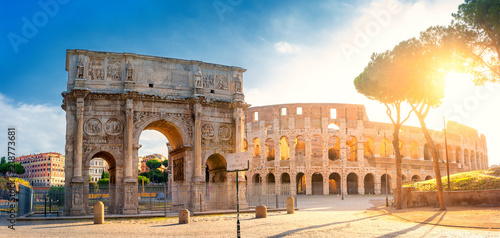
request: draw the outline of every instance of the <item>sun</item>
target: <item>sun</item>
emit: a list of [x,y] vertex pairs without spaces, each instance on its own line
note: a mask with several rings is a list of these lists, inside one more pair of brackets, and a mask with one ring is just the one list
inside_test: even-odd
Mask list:
[[469,90],[475,86],[473,82],[472,77],[470,74],[462,73],[456,73],[458,72],[452,70],[446,74],[444,78],[445,82],[445,98],[449,99],[453,99],[458,98],[462,96],[464,92]]

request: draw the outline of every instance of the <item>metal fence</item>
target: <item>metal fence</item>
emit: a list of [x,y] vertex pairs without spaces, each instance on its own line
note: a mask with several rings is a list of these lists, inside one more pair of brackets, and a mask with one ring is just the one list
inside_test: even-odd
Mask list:
[[[203,185],[175,185],[169,188],[165,184],[161,185],[137,186],[137,203],[140,214],[166,214],[169,212],[176,212],[183,208],[187,208],[193,211],[205,211],[228,210],[236,209],[236,188],[235,184],[213,184],[211,183]],[[63,212],[65,201],[65,193],[70,192],[65,190],[63,186],[49,190],[35,190],[28,188],[20,189],[19,198],[19,206],[24,208],[20,210],[19,215],[23,215],[32,213],[38,216],[61,216]],[[291,188],[290,184],[283,184],[279,185],[269,184],[262,185],[254,185],[247,187],[240,186],[239,194],[240,208],[251,208],[260,205],[264,205],[270,208],[286,208],[286,198],[291,195]],[[93,207],[96,202],[100,201],[104,204],[105,214],[113,213],[112,209],[112,196],[116,199],[120,199],[124,197],[123,191],[118,191],[113,188],[104,187],[94,188],[88,188],[88,198],[83,200],[86,201],[87,214],[93,214]],[[297,205],[297,196],[294,194],[295,201]],[[115,195],[110,195],[110,191]]]

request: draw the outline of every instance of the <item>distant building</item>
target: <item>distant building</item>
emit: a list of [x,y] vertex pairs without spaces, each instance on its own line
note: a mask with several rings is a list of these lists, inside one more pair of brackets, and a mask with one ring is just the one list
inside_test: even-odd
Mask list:
[[29,182],[32,187],[47,188],[54,186],[65,186],[65,174],[64,170],[65,162],[65,157],[59,153],[55,152],[47,152],[49,153],[44,153],[29,155],[20,156],[15,159],[15,162],[20,163],[24,167],[26,172],[22,175],[18,176]]
[[89,170],[90,181],[94,182],[98,182],[101,178],[103,172],[109,173],[108,172],[109,166],[107,162],[104,159],[100,158],[95,158],[90,161],[90,165]]

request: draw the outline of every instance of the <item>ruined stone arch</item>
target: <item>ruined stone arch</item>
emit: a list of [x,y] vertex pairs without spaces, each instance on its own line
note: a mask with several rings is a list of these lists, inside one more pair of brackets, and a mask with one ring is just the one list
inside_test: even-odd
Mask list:
[[356,137],[354,136],[349,136],[346,140],[346,144],[349,148],[349,154],[350,156],[348,158],[349,161],[357,161],[357,155],[358,141]]
[[340,138],[336,136],[332,136],[329,138],[328,145],[328,156],[329,160],[333,161],[341,159],[340,158]]
[[286,136],[282,136],[280,139],[280,144],[279,142],[280,150],[280,160],[289,160],[290,158],[290,149],[288,143],[288,139]]
[[253,158],[254,157],[260,157],[261,155],[261,150],[260,139],[257,137],[252,140],[253,151],[252,149]]
[[265,149],[266,157],[267,161],[270,161],[275,160],[275,143],[273,139],[271,138],[267,138],[265,142]]
[[305,139],[303,136],[299,135],[295,138],[295,156],[298,158],[304,158],[305,156],[306,149],[305,146]]
[[243,139],[242,151],[248,151],[248,141],[245,139]]

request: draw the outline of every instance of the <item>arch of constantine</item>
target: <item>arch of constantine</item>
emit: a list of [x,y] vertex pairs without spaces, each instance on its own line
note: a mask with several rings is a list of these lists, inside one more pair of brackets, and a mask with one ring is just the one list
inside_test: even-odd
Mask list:
[[[244,150],[249,150],[251,169],[247,172],[248,186],[265,185],[263,191],[272,191],[268,188],[290,189],[289,194],[338,194],[342,191],[346,194],[385,194],[386,183],[389,190],[394,188],[396,183],[395,159],[392,143],[392,124],[369,121],[363,105],[325,103],[309,104],[289,104],[255,107],[251,107],[246,110],[246,128],[244,144]],[[450,174],[466,171],[488,168],[488,161],[485,135],[479,135],[475,129],[450,121],[447,126],[448,151]],[[432,158],[421,129],[417,127],[403,126],[400,133],[400,149],[403,156],[402,171],[404,181],[426,180],[434,177]],[[446,175],[444,132],[430,130],[431,135],[439,150],[441,172]],[[279,185],[291,185],[284,187]]]
[[[172,186],[180,188],[173,197],[173,205],[178,204],[190,208],[197,204],[206,204],[205,197],[194,195],[206,187],[207,179],[214,184],[234,185],[235,173],[226,173],[226,154],[241,151],[244,128],[244,111],[248,106],[244,101],[242,86],[243,74],[246,70],[238,67],[226,66],[195,61],[121,53],[100,52],[83,50],[67,50],[66,61],[66,70],[68,74],[67,91],[63,92],[63,108],[66,112],[66,163],[65,167],[66,185],[65,202],[65,215],[81,215],[89,213],[88,201],[89,197],[88,176],[90,160],[97,157],[105,159],[109,165],[110,178],[108,211],[112,213],[135,214],[139,212],[137,170],[140,133],[145,130],[155,130],[165,135],[171,146],[169,166],[172,167]],[[226,202],[237,199],[231,194],[224,194]],[[209,171],[209,175],[205,177],[205,171]]]

